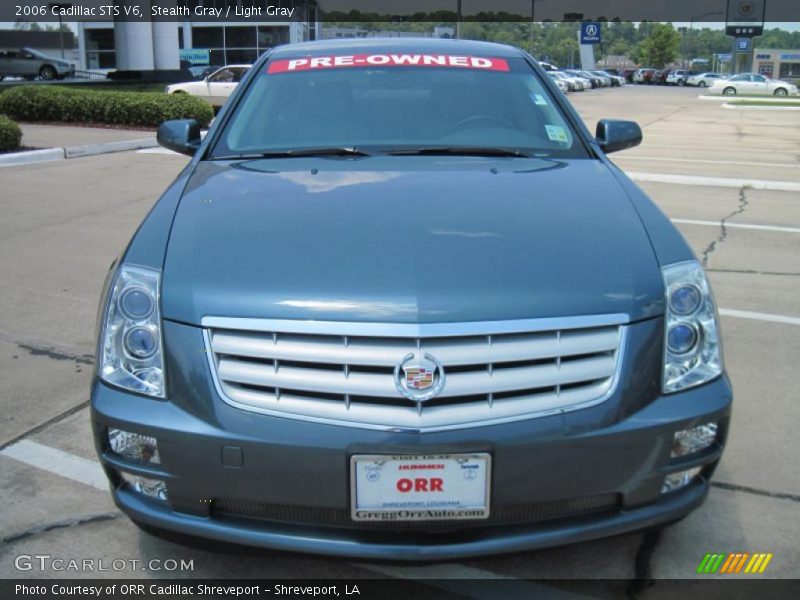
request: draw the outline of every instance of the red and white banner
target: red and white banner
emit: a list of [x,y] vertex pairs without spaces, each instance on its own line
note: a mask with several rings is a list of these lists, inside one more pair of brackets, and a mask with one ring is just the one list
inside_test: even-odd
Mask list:
[[373,54],[314,56],[301,57],[290,59],[276,60],[269,63],[267,73],[274,74],[315,70],[340,68],[361,67],[425,67],[460,68],[477,70],[506,72],[510,70],[507,60],[500,58],[457,55],[429,54]]

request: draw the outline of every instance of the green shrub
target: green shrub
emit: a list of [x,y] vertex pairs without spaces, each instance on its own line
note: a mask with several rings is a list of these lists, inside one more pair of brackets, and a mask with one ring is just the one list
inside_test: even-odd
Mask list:
[[0,112],[20,121],[52,121],[115,124],[121,125],[155,127],[164,121],[172,119],[194,118],[205,128],[214,116],[212,107],[201,99],[183,94],[175,94],[88,90],[62,87],[37,85],[16,87],[0,94]]
[[21,143],[22,133],[17,123],[0,113],[0,152],[6,152],[13,151],[19,148]]

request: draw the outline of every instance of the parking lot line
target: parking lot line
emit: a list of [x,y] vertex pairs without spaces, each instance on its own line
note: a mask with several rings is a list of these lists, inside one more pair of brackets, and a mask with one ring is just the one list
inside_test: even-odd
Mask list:
[[[725,225],[726,228],[733,228],[759,230],[787,233],[800,233],[800,228],[779,226],[751,224],[745,223],[733,223],[726,220]],[[695,220],[687,219],[674,218],[670,220],[677,224],[720,227],[720,221]]]
[[720,308],[718,312],[720,315],[738,318],[766,321],[800,326],[800,317],[796,317],[781,315],[777,315],[765,313],[732,309]]
[[662,157],[631,155],[621,155],[616,158],[623,160],[646,160],[664,162],[702,163],[705,164],[728,165],[742,165],[750,167],[778,167],[794,169],[796,170],[799,166],[795,163],[770,163],[743,161],[714,160],[689,158]]
[[634,181],[710,187],[740,188],[745,187],[757,190],[795,192],[800,192],[800,183],[785,181],[762,180],[683,175],[626,171],[627,175]]
[[106,492],[109,488],[109,484],[99,462],[81,457],[29,440],[22,440],[7,447],[0,451],[0,456],[8,457],[24,463]]

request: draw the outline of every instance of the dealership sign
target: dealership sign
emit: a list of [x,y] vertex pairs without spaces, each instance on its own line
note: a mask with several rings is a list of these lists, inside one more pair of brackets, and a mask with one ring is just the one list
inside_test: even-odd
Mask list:
[[601,43],[601,25],[597,22],[581,22],[580,39],[580,44],[597,44]]
[[210,65],[210,50],[206,49],[184,49],[180,51],[179,56],[181,61],[187,61],[195,65]]
[[764,19],[766,0],[727,0],[726,35],[740,37],[750,37],[761,36],[763,32]]

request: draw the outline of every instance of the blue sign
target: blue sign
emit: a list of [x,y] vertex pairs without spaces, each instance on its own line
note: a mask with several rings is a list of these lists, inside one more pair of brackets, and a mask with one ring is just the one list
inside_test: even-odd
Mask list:
[[180,60],[187,61],[195,65],[209,65],[210,59],[210,50],[206,49],[181,49],[179,53]]
[[751,39],[749,38],[737,38],[736,43],[737,51],[741,52],[745,52],[749,51]]
[[601,43],[601,24],[597,22],[581,22],[580,39],[580,44],[597,44]]

